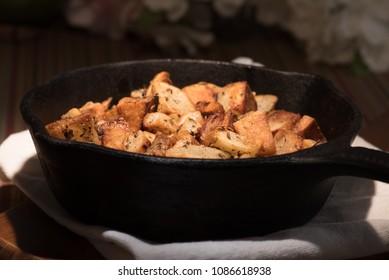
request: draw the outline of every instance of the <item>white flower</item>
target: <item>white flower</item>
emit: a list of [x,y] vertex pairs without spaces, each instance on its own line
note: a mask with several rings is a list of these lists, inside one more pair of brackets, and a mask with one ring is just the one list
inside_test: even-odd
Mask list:
[[189,4],[187,0],[144,0],[144,5],[149,9],[154,12],[165,12],[168,20],[173,22],[177,21],[183,17],[187,11],[188,10]]
[[360,24],[358,42],[359,50],[365,62],[372,70],[381,72],[389,70],[389,1],[381,0],[376,0],[364,4],[359,11],[364,11],[359,20]]
[[187,26],[176,24],[167,24],[165,25],[161,24],[154,27],[151,31],[151,35],[155,41],[161,48],[166,49],[173,48],[177,46],[181,46],[185,49],[188,54],[193,55],[197,53],[198,46],[205,47],[209,45],[213,42],[214,38],[213,34],[209,32],[196,30]]
[[[256,15],[258,21],[267,24],[276,24],[291,32],[296,38],[305,43],[306,50],[310,60],[331,63],[350,63],[358,52],[363,59],[370,69],[377,71],[389,70],[389,1],[385,0],[323,0],[319,1],[305,0],[281,0],[277,1],[265,0],[256,1],[257,8]],[[251,3],[256,3],[252,0]]]
[[287,0],[249,0],[249,4],[252,6],[256,6],[255,12],[255,16],[257,21],[264,24],[269,25],[277,24],[286,18],[287,18],[289,11],[290,13],[289,5],[287,4]]
[[213,0],[213,6],[217,13],[221,16],[226,18],[235,16],[244,3],[246,1],[244,0]]
[[124,35],[133,23],[138,17],[143,8],[142,4],[142,0],[72,0],[67,2],[66,17],[70,24],[78,27],[85,28],[97,33],[108,34],[111,38],[118,39],[124,36]]

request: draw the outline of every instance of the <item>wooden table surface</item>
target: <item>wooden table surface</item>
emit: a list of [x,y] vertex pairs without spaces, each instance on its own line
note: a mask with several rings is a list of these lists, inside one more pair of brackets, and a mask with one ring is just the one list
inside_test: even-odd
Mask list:
[[[4,121],[0,125],[0,142],[12,133],[26,128],[18,112],[18,105],[25,92],[37,84],[57,74],[81,67],[126,60],[170,57],[175,58],[189,57],[180,50],[167,53],[161,51],[152,44],[142,42],[134,38],[117,42],[81,31],[68,28],[61,25],[39,30],[33,37],[21,40],[0,40],[0,84],[2,91],[0,98],[0,104],[7,104],[6,111],[1,112]],[[225,28],[218,35],[218,41],[207,49],[200,49],[198,53],[189,58],[230,61],[239,56],[246,56],[263,63],[268,67],[281,70],[313,73],[326,76],[342,91],[350,96],[358,103],[365,115],[365,122],[360,134],[367,140],[381,149],[389,151],[389,73],[372,73],[356,74],[350,66],[333,66],[311,63],[307,61],[302,50],[298,46],[288,35],[279,30],[259,28],[252,28],[243,32]],[[20,193],[0,172],[0,259],[102,259],[101,255],[94,249],[88,241],[60,226]],[[367,257],[371,259],[389,259],[389,253]]]

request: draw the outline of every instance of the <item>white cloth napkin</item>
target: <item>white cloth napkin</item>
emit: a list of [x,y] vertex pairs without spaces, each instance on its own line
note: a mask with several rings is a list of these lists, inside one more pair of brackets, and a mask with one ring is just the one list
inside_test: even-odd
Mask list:
[[[44,211],[60,224],[78,234],[87,238],[105,258],[110,259],[347,259],[364,257],[389,251],[389,185],[384,183],[365,179],[349,177],[339,177],[331,194],[321,211],[309,222],[303,226],[280,231],[266,236],[224,241],[213,241],[178,243],[162,244],[153,244],[136,238],[128,234],[99,226],[93,226],[82,224],[65,211],[58,203],[51,192],[42,173],[30,135],[28,131],[23,131],[12,135],[5,140],[0,147],[0,167],[9,178],[14,181],[21,190]],[[354,146],[374,147],[359,137],[355,141]]]

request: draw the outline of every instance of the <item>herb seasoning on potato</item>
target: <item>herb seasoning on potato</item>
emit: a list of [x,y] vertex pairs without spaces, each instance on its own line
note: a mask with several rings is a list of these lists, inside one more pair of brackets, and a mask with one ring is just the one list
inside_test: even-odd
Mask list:
[[201,82],[180,88],[174,86],[169,73],[164,71],[155,75],[148,87],[132,91],[129,96],[121,98],[117,104],[111,105],[112,99],[110,98],[102,102],[88,102],[79,108],[72,108],[58,120],[45,126],[49,135],[62,139],[92,143],[114,149],[130,152],[169,157],[211,159],[219,159],[265,157],[290,153],[325,143],[326,139],[315,119],[309,116],[276,109],[277,96],[270,94],[258,94],[252,91],[246,81],[240,81],[221,86],[206,82]]

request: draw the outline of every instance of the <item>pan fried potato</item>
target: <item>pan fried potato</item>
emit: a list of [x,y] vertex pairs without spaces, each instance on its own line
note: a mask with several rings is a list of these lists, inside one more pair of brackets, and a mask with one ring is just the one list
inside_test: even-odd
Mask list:
[[177,129],[177,118],[160,112],[149,112],[151,113],[147,113],[143,119],[143,129],[152,133],[161,132],[165,134],[169,134],[174,133]]
[[100,102],[89,101],[78,108],[72,108],[57,120],[46,125],[47,133],[54,137],[67,140],[85,142],[133,153],[143,153],[149,155],[168,157],[204,159],[219,159],[265,157],[283,155],[323,144],[327,141],[316,120],[312,116],[298,114],[277,108],[278,96],[271,94],[258,94],[252,90],[246,81],[236,81],[222,86],[203,81],[180,88],[174,85],[168,72],[163,71],[156,74],[151,80],[148,86],[130,91],[128,96],[122,97],[116,104],[112,104],[112,97]]
[[224,109],[222,105],[217,101],[218,95],[222,92],[222,88],[210,83],[203,82],[199,82],[199,83],[187,86],[182,89],[182,90],[189,98],[195,106],[197,111],[200,111],[203,115],[207,116],[218,113],[224,113]]
[[318,124],[315,119],[310,116],[306,115],[304,115],[296,124],[294,128],[294,131],[302,137],[306,139],[311,139],[317,142],[318,143],[325,143],[326,139],[321,130]]
[[159,132],[157,132],[154,139],[149,147],[147,148],[146,153],[149,154],[157,156],[164,156],[166,155],[166,151],[172,146],[172,142],[171,138],[167,135],[163,133]]
[[189,98],[183,91],[176,87],[167,83],[163,82],[156,82],[153,88],[153,92],[158,98],[158,104],[157,111],[167,114],[175,114],[182,115],[187,113],[196,111],[195,107]]
[[261,140],[255,141],[255,143],[243,135],[237,133],[232,131],[226,130],[217,130],[213,133],[210,147],[211,146],[217,148],[230,154],[234,157],[238,158],[243,155],[248,155],[251,157],[255,157],[260,149],[262,148],[262,144]]
[[151,144],[150,140],[149,139],[145,133],[141,130],[137,131],[131,131],[131,132],[124,141],[124,150],[128,152],[141,153],[145,153],[148,148]]
[[282,110],[273,110],[267,114],[267,121],[269,124],[270,129],[274,135],[279,129],[292,129],[300,119],[302,117],[299,115],[288,111]]
[[200,131],[204,123],[204,120],[202,114],[198,111],[195,112],[187,113],[180,118],[180,120],[178,124],[179,127],[177,131],[179,133],[183,131],[187,132],[191,135],[197,135]]
[[279,129],[275,135],[274,140],[276,148],[276,154],[279,155],[295,152],[302,149],[303,143],[303,138],[302,138],[297,134],[291,130],[283,129]]
[[174,147],[166,151],[166,156],[169,157],[186,158],[209,159],[227,159],[231,157],[229,153],[221,151],[221,150],[210,147],[199,145],[188,145],[186,146],[178,147]]
[[218,96],[217,100],[223,107],[225,111],[232,111],[235,115],[240,115],[250,111],[254,111],[258,108],[253,94],[247,82],[244,81],[237,82],[231,83],[223,87],[221,92]]
[[255,95],[254,98],[256,102],[257,106],[257,111],[262,111],[260,112],[268,113],[274,110],[275,110],[276,105],[278,100],[278,97],[274,95],[270,94],[264,94],[260,95]]
[[124,142],[131,133],[130,127],[126,121],[122,117],[117,120],[105,122],[97,127],[97,132],[101,141],[101,145],[106,147],[115,149],[124,150]]
[[71,117],[69,116],[74,113],[74,110],[65,117],[59,120],[49,124],[46,127],[47,132],[51,135],[57,138],[75,141],[84,142],[90,142],[98,144],[101,144],[96,129],[96,118],[89,112],[84,113],[80,113]]
[[241,118],[232,125],[237,133],[246,137],[252,144],[258,148],[256,156],[268,156],[273,155],[276,151],[273,135],[271,131],[268,123],[266,119],[266,115],[260,111],[250,112]]
[[127,122],[131,130],[140,130],[141,128],[144,116],[149,112],[155,103],[155,98],[153,97],[137,98],[129,97],[125,97],[118,101],[117,108],[117,113],[118,117],[124,118]]
[[204,124],[201,129],[200,133],[199,138],[200,143],[208,147],[211,143],[214,131],[217,130],[223,129],[233,131],[233,124],[236,118],[236,116],[231,112],[226,112],[228,113],[220,114],[215,114],[211,116],[210,116],[204,120]]

